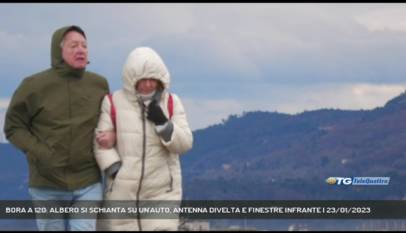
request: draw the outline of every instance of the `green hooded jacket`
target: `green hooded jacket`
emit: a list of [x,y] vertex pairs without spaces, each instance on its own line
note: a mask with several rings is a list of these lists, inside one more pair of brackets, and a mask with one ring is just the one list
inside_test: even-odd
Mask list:
[[7,139],[26,154],[29,165],[29,187],[55,188],[66,190],[75,190],[100,181],[100,172],[93,153],[93,143],[94,131],[97,125],[102,98],[109,92],[108,83],[104,77],[88,71],[75,69],[64,63],[62,57],[62,51],[60,45],[64,35],[73,25],[56,30],[53,35],[51,49],[51,68],[24,79],[14,93],[6,114],[4,130]]

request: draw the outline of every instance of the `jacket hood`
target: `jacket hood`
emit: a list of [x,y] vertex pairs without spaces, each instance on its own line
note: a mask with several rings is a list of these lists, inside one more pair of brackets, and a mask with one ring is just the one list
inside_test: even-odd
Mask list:
[[123,68],[122,79],[123,77],[123,87],[124,91],[132,95],[137,96],[137,93],[135,89],[135,84],[140,80],[144,78],[150,78],[158,80],[163,84],[164,90],[169,89],[170,79],[170,75],[168,70],[166,66],[160,56],[152,49],[148,47],[140,47],[133,50],[129,55]]
[[75,70],[64,62],[62,56],[62,52],[61,43],[65,34],[69,31],[74,30],[79,32],[86,38],[84,31],[78,26],[73,25],[69,26],[66,26],[59,29],[55,31],[52,37],[51,48],[51,67],[56,69]]

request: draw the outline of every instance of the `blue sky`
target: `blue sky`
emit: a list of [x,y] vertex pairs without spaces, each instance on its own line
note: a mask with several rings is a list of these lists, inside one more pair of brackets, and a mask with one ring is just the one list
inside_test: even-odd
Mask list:
[[403,92],[406,86],[406,4],[377,4],[275,3],[187,3],[142,3],[67,4],[57,3],[0,3],[0,70],[1,74],[0,97],[0,123],[2,127],[5,111],[12,93],[24,77],[49,67],[51,35],[56,29],[66,25],[77,24],[85,30],[88,39],[90,63],[87,69],[102,74],[107,78],[113,91],[121,88],[121,69],[129,52],[139,46],[151,46],[162,56],[171,74],[171,91],[178,94],[183,100],[191,127],[196,130],[218,122],[230,114],[239,114],[244,111],[261,110],[295,113],[322,108],[355,109],[370,109],[381,106],[387,101]]

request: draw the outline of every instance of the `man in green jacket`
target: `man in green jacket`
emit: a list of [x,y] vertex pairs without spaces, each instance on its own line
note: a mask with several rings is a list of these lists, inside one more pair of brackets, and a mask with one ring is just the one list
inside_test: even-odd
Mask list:
[[[85,70],[88,63],[88,54],[86,37],[84,32],[79,26],[66,26],[55,31],[52,38],[51,51],[51,68],[24,79],[13,95],[6,116],[4,131],[8,140],[26,154],[29,166],[29,192],[34,200],[66,200],[73,203],[84,200],[102,200],[102,194],[101,175],[93,153],[93,134],[98,122],[101,100],[109,91],[108,83],[105,78],[99,75]],[[39,230],[96,230],[96,219],[69,219],[68,224],[62,219],[38,219],[37,224]]]

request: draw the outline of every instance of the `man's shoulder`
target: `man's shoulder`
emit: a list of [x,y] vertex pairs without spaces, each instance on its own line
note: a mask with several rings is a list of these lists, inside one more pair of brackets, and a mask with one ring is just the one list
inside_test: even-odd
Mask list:
[[51,69],[47,69],[42,71],[41,71],[28,76],[23,79],[23,83],[32,84],[40,82],[42,82],[44,78],[49,77],[53,75],[53,73]]
[[90,71],[86,71],[85,74],[88,78],[91,78],[96,80],[97,81],[106,81],[106,78],[103,76],[97,73]]

